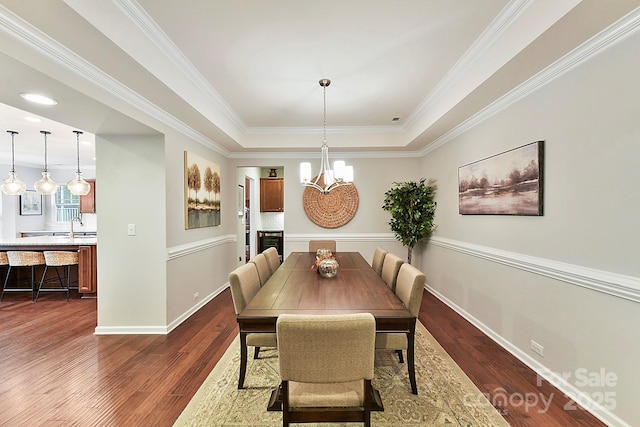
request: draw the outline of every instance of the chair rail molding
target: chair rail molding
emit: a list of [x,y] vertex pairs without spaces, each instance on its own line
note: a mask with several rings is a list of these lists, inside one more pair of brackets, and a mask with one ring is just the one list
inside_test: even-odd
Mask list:
[[237,243],[237,236],[233,234],[224,235],[216,237],[192,242],[167,248],[167,260],[171,260],[215,247],[229,243]]
[[307,242],[310,240],[321,240],[330,238],[332,240],[346,242],[370,242],[397,241],[393,233],[348,233],[338,234],[331,232],[318,234],[289,234],[285,233],[284,238],[286,242]]
[[531,256],[451,239],[433,236],[430,240],[430,244],[472,256],[523,270],[621,298],[640,303],[640,278],[585,267],[538,257]]

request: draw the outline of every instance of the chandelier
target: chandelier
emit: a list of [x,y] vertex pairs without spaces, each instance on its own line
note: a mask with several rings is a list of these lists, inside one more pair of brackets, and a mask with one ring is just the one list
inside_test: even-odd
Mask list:
[[44,168],[42,174],[42,178],[34,183],[34,188],[39,194],[46,195],[50,195],[55,194],[59,187],[57,183],[51,179],[50,174],[48,170],[47,163],[47,136],[51,132],[43,130],[39,132],[44,135]]
[[71,180],[67,183],[67,187],[72,194],[76,195],[83,196],[88,194],[90,190],[90,184],[81,177],[80,165],[79,150],[79,137],[83,132],[75,130],[72,132],[76,134],[77,162],[76,178]]
[[320,170],[317,176],[312,180],[311,169],[311,162],[300,162],[300,177],[301,183],[305,186],[312,187],[318,190],[324,194],[328,193],[339,186],[352,184],[353,180],[353,166],[346,166],[344,161],[335,161],[333,170],[330,166],[328,151],[328,146],[326,140],[326,89],[332,82],[328,79],[322,79],[318,82],[323,89],[324,112],[323,115],[323,143],[321,147],[321,155]]
[[26,184],[19,179],[15,170],[15,159],[14,140],[14,136],[19,133],[17,131],[7,130],[7,133],[11,134],[12,161],[12,168],[9,173],[9,178],[2,182],[2,193],[9,195],[20,195],[24,193],[26,188]]

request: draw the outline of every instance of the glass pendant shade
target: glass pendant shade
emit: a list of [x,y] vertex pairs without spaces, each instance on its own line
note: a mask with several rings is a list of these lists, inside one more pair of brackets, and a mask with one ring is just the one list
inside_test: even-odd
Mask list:
[[26,189],[26,184],[19,179],[15,171],[14,139],[14,137],[18,132],[9,130],[6,132],[11,134],[12,154],[12,168],[9,173],[9,178],[2,183],[2,193],[9,195],[20,195],[24,193]]
[[3,182],[2,187],[2,193],[9,195],[20,195],[24,193],[26,189],[26,184],[19,179],[14,171],[9,171],[9,178]]
[[302,184],[305,184],[311,181],[311,163],[309,162],[301,162],[300,165],[300,179]]
[[50,178],[50,173],[47,171],[42,171],[42,178],[34,183],[34,187],[37,192],[43,195],[50,195],[55,194],[59,187],[57,183]]
[[77,165],[76,178],[68,182],[67,185],[68,190],[74,195],[83,196],[88,194],[90,190],[90,184],[84,180],[81,176],[79,154],[79,135],[84,132],[78,131],[72,131],[76,134],[77,146]]
[[71,180],[67,183],[67,187],[70,192],[75,195],[83,196],[88,194],[90,190],[90,184],[81,177],[81,172],[76,172],[76,179]]
[[51,195],[55,193],[60,186],[54,181],[51,178],[47,168],[47,136],[51,133],[47,131],[39,131],[44,135],[45,159],[44,165],[44,169],[42,173],[42,178],[34,183],[34,188],[39,194],[46,195]]

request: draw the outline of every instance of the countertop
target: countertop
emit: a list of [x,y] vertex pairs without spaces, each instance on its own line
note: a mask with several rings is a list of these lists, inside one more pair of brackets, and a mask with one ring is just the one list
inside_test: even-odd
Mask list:
[[[26,237],[51,235],[49,236],[61,236],[68,235],[70,231],[58,230],[26,230],[19,233]],[[98,231],[83,230],[76,231],[76,235],[96,236]]]
[[97,245],[97,237],[82,236],[71,238],[68,236],[33,236],[35,237],[7,238],[0,239],[0,247],[5,246],[58,246],[81,245]]

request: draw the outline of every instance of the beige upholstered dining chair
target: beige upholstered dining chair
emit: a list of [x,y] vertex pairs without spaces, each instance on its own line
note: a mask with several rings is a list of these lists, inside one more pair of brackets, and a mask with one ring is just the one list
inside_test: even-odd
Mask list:
[[315,252],[319,249],[328,249],[332,251],[332,252],[336,252],[336,241],[334,240],[310,240],[309,242],[309,246],[308,248],[309,252]]
[[370,426],[370,416],[372,400],[374,392],[371,381],[374,375],[375,343],[375,318],[369,313],[335,315],[305,315],[283,314],[279,316],[276,324],[281,382],[283,426],[287,426],[291,423],[330,422],[364,422],[365,426]]
[[384,258],[388,251],[380,247],[376,247],[374,251],[372,262],[372,267],[376,272],[379,276],[381,276]]
[[404,262],[401,258],[396,255],[391,253],[387,253],[384,257],[381,273],[381,277],[388,286],[395,292],[396,284],[397,277],[400,269]]
[[280,258],[277,250],[274,246],[266,249],[261,253],[265,255],[272,275],[277,269],[280,265]]
[[260,286],[264,286],[267,281],[272,273],[266,257],[263,253],[259,253],[252,258],[249,262],[255,264],[257,269],[259,278]]
[[[229,274],[229,279],[233,302],[236,315],[238,315],[260,290],[260,281],[256,264],[250,262],[237,268]],[[254,346],[254,359],[258,359],[260,347],[277,347],[276,333],[248,333],[246,341],[247,347]]]
[[[417,318],[419,312],[426,280],[425,275],[415,267],[407,263],[403,263],[398,273],[395,293],[405,306],[412,316]],[[376,335],[376,348],[395,350],[398,355],[400,363],[404,363],[402,350],[406,350],[408,346],[408,341],[407,334],[403,333],[383,333],[381,332]],[[417,394],[417,390],[413,390],[414,394]]]

